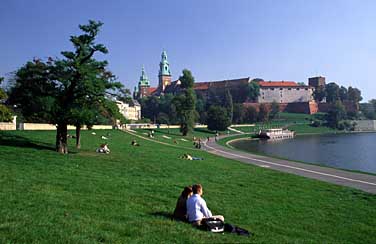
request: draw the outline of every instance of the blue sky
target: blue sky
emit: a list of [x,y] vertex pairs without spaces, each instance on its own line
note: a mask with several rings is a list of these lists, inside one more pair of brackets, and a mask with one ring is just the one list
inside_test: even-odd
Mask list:
[[188,0],[176,1],[172,0],[156,1],[151,0],[123,1],[75,0],[56,1],[2,0],[0,6],[0,76],[6,76],[34,57],[60,56],[60,51],[72,49],[69,39],[70,35],[79,33],[78,24],[87,23],[88,19],[100,20],[105,23],[97,40],[108,47],[110,54],[97,56],[110,62],[109,67],[126,87],[133,88],[137,83],[143,64],[153,85],[157,85],[158,66],[162,49],[167,50],[173,78],[177,79],[184,67],[192,71],[197,81],[219,80],[244,77],[259,77],[268,80],[293,80],[299,82],[307,82],[308,77],[319,75],[327,76],[327,81],[334,81],[342,85],[359,87],[366,101],[376,96],[376,0],[292,0],[288,1],[266,0]]

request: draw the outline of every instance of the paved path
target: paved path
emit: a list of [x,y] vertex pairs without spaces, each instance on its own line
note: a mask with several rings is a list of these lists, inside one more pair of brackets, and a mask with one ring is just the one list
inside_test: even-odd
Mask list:
[[[217,144],[212,137],[211,141],[204,144],[203,148],[210,153],[224,157],[237,160],[245,163],[280,171],[298,175],[319,180],[336,184],[356,188],[371,193],[376,194],[376,176],[365,174],[352,172],[336,169],[307,164],[300,163],[263,156],[253,154],[230,149]],[[226,137],[225,135],[220,138]]]

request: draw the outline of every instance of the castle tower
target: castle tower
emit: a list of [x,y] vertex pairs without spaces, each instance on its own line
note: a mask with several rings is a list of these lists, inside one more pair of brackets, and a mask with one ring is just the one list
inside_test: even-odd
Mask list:
[[163,51],[161,57],[160,67],[159,72],[159,81],[158,90],[161,92],[163,92],[167,86],[171,84],[171,74],[169,64],[167,59],[167,55],[166,51]]
[[139,80],[138,87],[138,97],[142,98],[142,97],[150,95],[149,94],[150,82],[146,74],[144,66],[142,68],[142,72]]

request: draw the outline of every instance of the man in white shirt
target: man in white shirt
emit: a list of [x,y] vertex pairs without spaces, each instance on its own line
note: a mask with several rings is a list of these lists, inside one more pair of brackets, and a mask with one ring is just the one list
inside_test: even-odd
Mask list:
[[193,194],[187,201],[187,214],[189,222],[193,224],[195,226],[200,226],[202,221],[203,220],[207,218],[215,218],[224,221],[224,217],[220,215],[213,216],[211,212],[208,208],[205,201],[202,197],[203,191],[201,184],[197,184],[192,187]]

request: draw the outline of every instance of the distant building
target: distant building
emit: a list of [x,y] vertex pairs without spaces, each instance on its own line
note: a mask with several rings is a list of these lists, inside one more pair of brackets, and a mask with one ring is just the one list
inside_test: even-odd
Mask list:
[[150,82],[146,74],[144,67],[142,67],[142,70],[140,78],[138,83],[138,87],[135,87],[134,92],[134,98],[138,99],[147,96],[145,97],[152,95],[158,95],[158,96],[165,93],[165,91],[166,87],[171,85],[171,73],[168,60],[166,51],[163,51],[161,56],[161,60],[159,65],[159,69],[158,80],[159,80],[158,87],[152,87],[150,86]]
[[140,105],[136,100],[132,101],[132,104],[125,103],[121,101],[116,101],[119,111],[126,119],[135,121],[136,120],[140,120],[141,118],[141,107]]
[[313,100],[313,96],[314,88],[310,86],[303,85],[299,85],[295,82],[291,81],[259,81],[260,89],[260,94],[258,98],[258,103],[271,103],[275,102],[280,103],[290,103],[305,102],[309,102]]
[[325,77],[319,76],[317,77],[312,77],[308,79],[308,85],[316,88],[319,87],[324,87],[326,83]]

